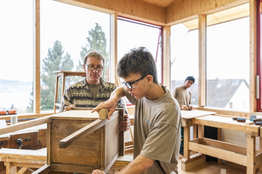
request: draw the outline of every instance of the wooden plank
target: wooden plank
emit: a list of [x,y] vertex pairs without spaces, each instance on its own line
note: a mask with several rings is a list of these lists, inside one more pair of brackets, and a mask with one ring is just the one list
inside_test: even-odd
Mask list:
[[23,167],[16,173],[18,174],[22,174],[29,168],[27,167]]
[[255,160],[255,169],[256,169],[262,166],[262,152],[261,152],[257,154],[256,153]]
[[124,17],[130,18],[138,20],[145,22],[148,22],[152,24],[163,25],[166,23],[166,12],[165,8],[149,3],[143,1],[125,0],[126,1],[118,0],[101,0],[97,1],[91,0],[74,0],[76,1],[68,0],[57,0],[60,1],[79,6],[86,8],[92,9],[97,11],[101,11],[107,13],[113,13],[115,12]]
[[162,46],[163,52],[162,50],[163,56],[163,70],[162,74],[164,74],[163,77],[163,81],[162,83],[166,86],[168,90],[172,90],[170,88],[171,76],[171,72],[170,74],[171,69],[170,60],[171,60],[170,56],[171,48],[171,44],[170,46],[171,40],[170,42],[171,31],[170,26],[164,26],[163,29],[163,48]]
[[118,157],[119,157],[119,156],[118,152],[115,156],[110,162],[107,166],[103,171],[106,173],[108,172],[115,162]]
[[110,76],[112,81],[111,82],[115,83],[118,87],[122,85],[118,83],[120,82],[118,75],[117,77],[116,73],[116,67],[118,60],[117,48],[118,50],[117,43],[117,23],[118,19],[117,18],[118,16],[116,12],[114,12],[113,14],[112,12],[110,19],[111,19],[110,26],[111,37],[110,42],[110,58],[111,56],[110,63]]
[[[215,140],[207,138],[199,138],[199,142],[197,142],[206,145],[211,146],[215,148],[221,149],[233,152],[244,155],[246,155],[246,148],[242,146],[236,145],[231,143],[219,141],[220,140]],[[195,143],[197,143],[196,141]]]
[[181,170],[186,171],[190,169],[205,163],[206,161],[206,155],[204,155],[200,153],[197,153],[192,155],[191,154],[190,159],[185,159],[184,157],[181,161]]
[[246,151],[247,157],[247,173],[250,174],[254,174],[256,173],[255,164],[254,166],[255,162],[255,137],[253,136],[247,136],[247,153]]
[[231,118],[216,116],[202,116],[204,117],[199,117],[192,120],[193,124],[197,124],[209,126],[219,128],[235,130],[244,132],[252,134],[254,136],[258,136],[260,133],[260,126],[254,125],[245,125],[245,123],[237,122],[233,120]]
[[198,104],[199,107],[205,107],[206,105],[206,77],[206,55],[206,15],[202,15],[202,14],[198,16],[198,20],[199,38],[199,83]]
[[[124,132],[120,131],[118,132],[119,134],[119,143],[118,141],[119,145],[119,156],[124,156],[124,142],[125,144],[124,137]],[[120,109],[122,110],[119,110],[119,125],[121,121],[124,121],[124,109]],[[116,127],[118,127],[117,125]]]
[[47,135],[46,140],[47,154],[47,164],[50,165],[51,163],[51,159],[50,161],[51,157],[51,132],[52,122],[48,122],[50,123],[47,123]]
[[106,119],[107,120],[102,120],[98,119],[84,127],[70,135],[60,141],[59,146],[61,148],[65,148],[69,146],[73,141],[75,141],[84,136],[86,136],[91,133],[103,126],[107,124],[116,118],[118,118],[118,114],[116,113],[110,117],[110,120]]
[[229,151],[222,149],[220,149],[213,147],[192,142],[189,142],[189,149],[195,151],[218,158],[233,162],[244,166],[247,166],[247,157],[244,155],[238,154],[234,152]]
[[99,168],[99,166],[96,167],[76,165],[60,164],[55,163],[51,165],[51,171],[64,172],[66,171],[67,172],[84,173],[92,173],[92,171]]
[[41,80],[40,76],[41,72],[40,71],[41,67],[40,62],[41,62],[40,53],[40,0],[36,0],[35,3],[35,40],[34,44],[35,48],[35,53],[34,70],[34,81],[33,79],[34,85],[34,98],[33,103],[34,101],[33,108],[34,113],[39,114],[41,110],[41,89],[40,80]]
[[190,130],[190,127],[184,127],[184,157],[185,159],[189,159],[190,155],[189,146]]
[[184,119],[190,119],[202,116],[211,115],[213,115],[217,113],[215,112],[207,111],[195,110],[187,111],[181,110],[181,117]]
[[39,118],[34,120],[29,121],[20,123],[0,129],[0,135],[7,133],[13,132],[16,131],[27,128],[34,126],[36,126],[42,124],[47,123],[51,121],[51,117],[50,116],[46,116],[46,117]]
[[32,173],[33,174],[48,174],[51,170],[51,166],[46,164],[45,165]]
[[4,164],[6,167],[6,174],[11,174],[16,173],[16,166],[14,166],[9,162],[4,162]]
[[167,11],[166,16],[167,20],[166,24],[171,25],[191,20],[197,18],[196,14],[210,14],[219,11],[223,10],[236,6],[244,4],[250,2],[247,0],[221,0],[217,1],[203,0],[193,0],[195,1],[189,0],[175,0],[177,1],[173,1],[173,3],[168,6],[166,10]]
[[[250,42],[249,40],[250,46],[250,51],[249,62],[250,66],[249,77],[250,78],[249,83],[249,96],[250,94],[249,101],[250,105],[249,108],[249,112],[254,113],[252,112],[257,112],[257,108],[256,89],[256,78],[255,78],[258,73],[257,70],[258,72],[257,64],[258,66],[257,55],[258,51],[257,50],[262,48],[259,48],[258,45],[258,41],[260,38],[258,37],[258,33],[257,29],[258,27],[257,4],[258,1],[254,0],[249,0],[249,10],[250,28],[250,32],[249,37],[250,35]],[[260,24],[261,26],[261,21]],[[261,32],[260,35],[261,37]],[[261,55],[261,50],[260,53]]]

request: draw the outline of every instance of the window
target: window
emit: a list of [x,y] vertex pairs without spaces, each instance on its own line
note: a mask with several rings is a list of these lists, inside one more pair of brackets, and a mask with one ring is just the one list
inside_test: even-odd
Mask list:
[[207,27],[207,47],[206,70],[207,68],[206,77],[206,106],[209,107],[228,109],[243,111],[249,111],[249,17],[242,18],[222,23]]
[[[111,15],[95,11],[50,0],[41,0],[41,30],[41,83],[41,111],[52,111],[54,106],[55,76],[54,71],[83,71],[82,62],[84,56],[90,51],[97,51],[103,55],[106,60],[105,63],[105,67],[103,71],[103,76],[106,80],[110,80],[109,68],[110,56],[110,16]],[[84,78],[67,77],[65,86],[66,86]],[[61,102],[61,96],[58,94],[58,102]]]
[[18,114],[24,113],[28,113],[33,112],[31,96],[33,96],[33,67],[34,47],[33,43],[34,33],[34,23],[33,19],[34,13],[34,0],[4,0],[0,2],[0,19],[1,23],[0,34],[0,51],[1,57],[0,80],[0,110],[16,109]]
[[185,80],[187,76],[194,76],[195,78],[195,83],[188,89],[191,93],[192,95],[192,99],[191,104],[194,105],[198,105],[198,75],[199,77],[198,59],[199,55],[198,50],[198,29],[191,30],[186,27],[186,25],[182,24],[178,24],[171,27],[171,89],[170,87],[171,91],[172,94],[175,88],[183,85]]
[[162,82],[162,27],[145,23],[128,19],[122,17],[118,17],[118,25],[117,23],[118,29],[118,42],[117,40],[118,46],[118,59],[122,59],[120,58],[126,53],[130,51],[130,49],[137,47],[146,47],[152,54],[154,56],[157,67],[158,77],[158,82]]

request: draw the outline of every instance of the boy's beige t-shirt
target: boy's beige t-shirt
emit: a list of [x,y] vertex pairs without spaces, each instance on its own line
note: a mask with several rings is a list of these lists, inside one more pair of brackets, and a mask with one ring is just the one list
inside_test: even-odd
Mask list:
[[185,105],[188,106],[191,104],[191,94],[188,90],[183,87],[185,86],[181,86],[176,88],[175,89],[173,93],[174,98],[176,98],[179,104]]
[[177,166],[178,162],[181,137],[180,129],[181,125],[181,114],[178,102],[172,97],[170,93],[166,88],[162,86],[166,91],[165,95],[161,98],[157,100],[149,100],[144,97],[137,100],[126,91],[125,90],[125,94],[131,103],[135,104],[134,123],[134,160],[139,154],[147,158],[155,160],[154,164],[149,168],[142,174],[166,174],[171,173],[173,174],[178,173]]

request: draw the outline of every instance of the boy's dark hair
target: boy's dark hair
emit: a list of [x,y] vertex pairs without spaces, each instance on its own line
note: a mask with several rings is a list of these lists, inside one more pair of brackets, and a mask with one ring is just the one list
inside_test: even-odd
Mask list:
[[117,64],[117,75],[122,78],[126,78],[127,77],[131,74],[140,74],[141,76],[152,75],[153,77],[153,81],[154,83],[158,83],[157,76],[157,71],[155,62],[153,57],[151,53],[144,47],[140,47],[138,48],[134,48],[129,51],[131,52],[126,53]]
[[193,81],[193,84],[195,82],[195,78],[192,76],[188,76],[185,80],[185,81],[189,80]]

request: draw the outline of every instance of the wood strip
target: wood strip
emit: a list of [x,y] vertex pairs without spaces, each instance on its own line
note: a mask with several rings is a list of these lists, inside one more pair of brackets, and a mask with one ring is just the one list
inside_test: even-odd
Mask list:
[[93,170],[98,169],[101,167],[99,166],[92,166],[94,167],[88,166],[81,166],[66,164],[61,164],[53,163],[51,166],[51,171],[64,172],[66,171],[67,172],[85,173],[92,173]]
[[67,147],[74,141],[91,133],[108,123],[118,117],[118,113],[114,114],[110,117],[110,120],[106,119],[107,120],[102,120],[98,119],[94,121],[86,126],[73,133],[65,138],[61,140],[60,139],[59,147],[61,148],[65,148]]
[[171,43],[170,39],[171,31],[170,26],[164,26],[163,29],[163,61],[162,79],[163,79],[161,83],[162,83],[163,85],[164,83],[168,90],[169,88],[170,92],[172,92],[170,88],[171,76],[171,72],[170,74],[171,69],[170,60],[170,55],[171,49],[170,51],[171,46],[170,43]]
[[196,143],[192,142],[189,142],[189,149],[192,150],[197,151],[197,152],[212,156],[218,158],[233,162],[237,164],[244,165],[242,166],[247,166],[247,157],[244,155],[239,154],[225,150],[216,148],[214,147],[209,147],[209,146]]
[[219,128],[235,130],[244,132],[249,133],[253,136],[259,136],[260,132],[260,126],[254,125],[245,125],[245,123],[243,123],[237,122],[232,120],[232,118],[229,118],[217,116],[202,116],[204,117],[199,117],[192,120],[193,124],[196,124],[209,126]]
[[29,168],[27,167],[23,167],[16,173],[18,174],[22,174]]
[[[124,145],[125,147],[124,142],[125,144],[124,139],[124,133],[123,131],[119,131],[119,156],[124,156]],[[119,125],[121,121],[124,121],[124,109],[120,109],[122,110],[119,110]]]
[[184,127],[184,157],[185,159],[189,159],[190,157],[189,143],[190,133],[190,127]]
[[198,16],[198,20],[199,38],[199,82],[198,105],[200,107],[205,107],[206,105],[206,88],[205,90],[206,84],[206,66],[205,68],[206,62],[206,15],[201,14],[201,15]]
[[51,166],[47,164],[45,164],[45,165],[34,172],[31,174],[46,174],[50,172],[51,170]]
[[46,135],[47,135],[46,139],[47,153],[47,164],[50,165],[51,163],[51,159],[50,161],[51,157],[51,132],[52,122],[48,123],[47,124],[47,131]]
[[40,80],[41,80],[40,76],[41,72],[40,71],[41,67],[40,64],[41,60],[40,55],[40,0],[35,0],[35,39],[35,53],[34,70],[34,74],[35,72],[34,79],[34,98],[33,103],[34,101],[33,108],[34,113],[39,114],[41,110],[41,89]]
[[104,170],[105,173],[107,173],[113,165],[118,157],[119,157],[119,156],[118,152],[115,156]]
[[255,137],[251,136],[246,136],[247,138],[247,153],[246,151],[247,155],[247,173],[250,174],[255,174],[256,172],[255,167],[254,163],[255,165]]
[[203,142],[204,145],[212,146],[212,147],[225,150],[233,152],[244,155],[246,155],[246,148],[241,146],[230,143],[217,140],[206,138],[201,138],[203,139],[199,139],[199,142]]
[[10,126],[0,129],[0,135],[7,133],[13,132],[16,131],[27,128],[39,125],[50,122],[51,121],[51,117],[50,116],[46,116],[46,117],[39,118],[34,120],[29,121],[20,123]]

